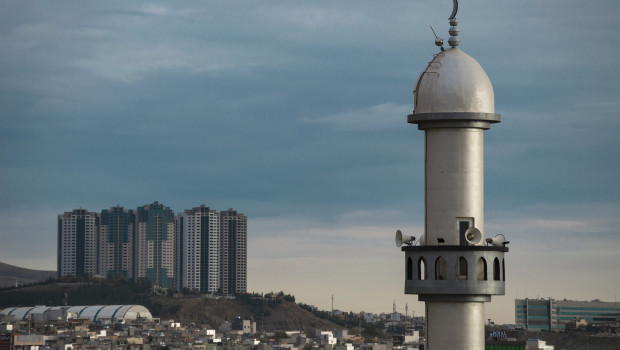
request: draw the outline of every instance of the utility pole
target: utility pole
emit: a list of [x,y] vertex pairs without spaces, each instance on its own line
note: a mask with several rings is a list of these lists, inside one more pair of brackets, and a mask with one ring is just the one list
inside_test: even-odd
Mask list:
[[64,295],[64,303],[63,316],[63,320],[66,325],[67,319],[67,292],[65,292]]

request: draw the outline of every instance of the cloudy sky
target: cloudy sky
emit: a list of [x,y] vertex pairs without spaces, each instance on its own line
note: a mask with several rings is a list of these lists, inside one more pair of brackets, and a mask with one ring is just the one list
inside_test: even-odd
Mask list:
[[[36,269],[56,269],[56,215],[80,207],[96,211],[119,204],[131,209],[157,200],[178,211],[205,204],[219,210],[234,208],[249,216],[249,291],[263,292],[284,290],[303,302],[329,310],[333,294],[335,308],[348,311],[390,312],[394,299],[400,312],[424,314],[416,296],[404,295],[404,255],[393,244],[395,229],[419,236],[423,227],[423,133],[405,122],[413,107],[412,91],[420,72],[437,51],[430,25],[446,40],[452,0],[345,1],[248,1],[160,2],[0,1],[0,261]],[[511,242],[507,262],[506,294],[487,305],[487,316],[499,322],[514,323],[513,298],[544,297],[613,301],[620,297],[620,47],[616,41],[618,0],[580,1],[575,0],[461,1],[458,15],[462,50],[477,59],[492,80],[501,121],[485,133],[485,211],[487,236],[503,233]]]

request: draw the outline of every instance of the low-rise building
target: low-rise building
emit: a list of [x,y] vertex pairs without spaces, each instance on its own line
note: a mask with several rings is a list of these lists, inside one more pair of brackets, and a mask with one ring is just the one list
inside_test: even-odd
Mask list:
[[528,339],[526,343],[530,350],[554,350],[554,346],[552,345],[547,345],[545,341],[538,339]]
[[588,324],[601,325],[616,321],[616,317],[620,316],[620,302],[605,302],[598,300],[588,301],[556,300],[551,298],[547,299],[515,299],[515,326],[533,330],[549,330],[564,329],[568,323],[577,318],[585,320]]

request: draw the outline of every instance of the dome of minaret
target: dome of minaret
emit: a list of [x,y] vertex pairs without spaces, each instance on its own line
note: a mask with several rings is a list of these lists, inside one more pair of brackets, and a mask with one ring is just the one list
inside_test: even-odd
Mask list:
[[414,91],[414,114],[467,112],[474,113],[494,113],[494,94],[492,85],[486,73],[475,59],[457,48],[453,47],[436,54],[427,67],[421,74]]

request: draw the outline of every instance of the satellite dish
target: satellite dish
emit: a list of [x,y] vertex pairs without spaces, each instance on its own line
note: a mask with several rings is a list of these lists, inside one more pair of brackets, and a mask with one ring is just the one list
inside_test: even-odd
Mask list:
[[476,245],[477,244],[481,241],[482,237],[481,231],[474,227],[469,227],[465,232],[465,238],[468,244],[472,245]]
[[509,241],[506,241],[506,239],[504,235],[503,234],[499,234],[494,237],[495,238],[490,238],[486,239],[486,242],[494,246],[503,246],[509,243]]
[[404,244],[411,245],[415,238],[414,236],[405,235],[401,234],[403,233],[399,230],[396,231],[395,240],[396,246],[399,247],[404,243]]

